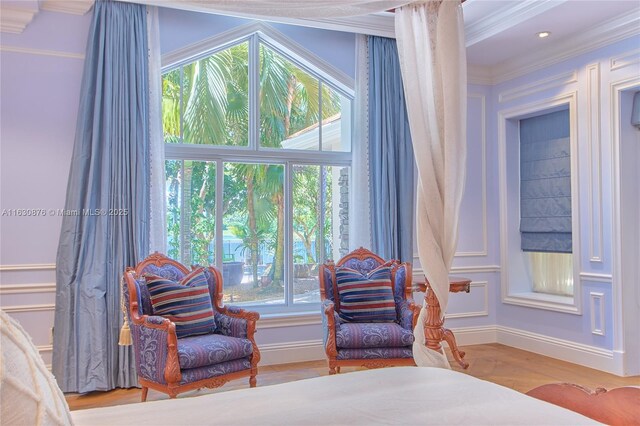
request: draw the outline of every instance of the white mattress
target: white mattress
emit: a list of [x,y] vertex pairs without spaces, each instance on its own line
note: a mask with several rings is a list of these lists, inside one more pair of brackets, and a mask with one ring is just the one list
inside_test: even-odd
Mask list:
[[382,424],[415,425],[499,425],[566,425],[597,424],[594,421],[570,411],[530,397],[507,388],[454,371],[434,368],[396,367],[339,374],[276,385],[244,389],[207,395],[76,411],[71,413],[76,425],[208,425],[365,425]]

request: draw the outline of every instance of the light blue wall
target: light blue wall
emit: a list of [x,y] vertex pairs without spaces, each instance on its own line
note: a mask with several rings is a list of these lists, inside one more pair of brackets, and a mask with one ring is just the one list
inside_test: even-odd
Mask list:
[[[91,16],[78,16],[49,12],[39,12],[22,34],[2,34],[0,57],[0,90],[2,98],[0,104],[0,209],[44,209],[44,216],[32,217],[20,217],[4,215],[0,218],[0,264],[11,269],[0,271],[0,306],[23,324],[40,350],[46,363],[50,362],[51,353],[48,347],[55,299],[55,271],[54,267],[62,217],[50,215],[49,210],[63,208],[75,131],[85,47]],[[31,292],[20,292],[17,285],[26,285]]]
[[[164,54],[251,22],[251,20],[218,15],[176,10],[177,9],[160,8],[161,51]],[[339,69],[351,77],[355,79],[355,34],[273,23],[267,23],[295,42]]]
[[[614,66],[613,59],[623,56],[638,48],[640,38],[636,36],[590,52],[515,79],[491,87],[491,100],[495,112],[490,134],[491,144],[495,146],[498,140],[496,113],[546,100],[570,92],[577,92],[577,126],[578,152],[571,155],[578,155],[579,210],[577,214],[579,225],[580,273],[588,276],[577,278],[581,280],[582,314],[576,315],[502,303],[499,291],[495,300],[498,325],[509,327],[610,350],[614,349],[614,289],[620,289],[621,282],[612,276],[612,208],[613,202],[612,129],[616,123],[612,123],[611,83],[639,76],[639,68],[637,63],[618,68]],[[605,310],[605,336],[593,334],[591,325],[592,313],[590,307],[591,293],[603,293]],[[576,81],[535,90],[536,83],[552,80],[556,76],[576,71]],[[592,178],[594,171],[592,164],[596,157],[600,157],[601,177],[601,202],[597,203],[596,181]],[[500,102],[500,95],[529,87],[535,88],[510,101]],[[588,77],[588,66],[598,66],[600,80],[592,84],[591,93],[588,87],[594,76]],[[499,199],[488,200],[490,215],[499,217]],[[489,169],[498,170],[498,158],[495,152],[489,158]],[[595,120],[599,126],[601,133],[588,136]],[[498,194],[497,180],[492,182],[490,192]],[[601,261],[592,261],[592,253],[601,253]],[[602,231],[601,251],[597,239],[597,229]],[[591,250],[590,235],[596,235],[594,246],[596,250]],[[588,274],[598,274],[597,279],[590,278]],[[499,244],[491,249],[499,252]],[[508,165],[517,159],[508,158]],[[599,150],[596,142],[598,137],[600,141]],[[512,259],[517,259],[517,254],[513,253]],[[501,265],[504,271],[509,265]],[[598,210],[602,212],[598,221]]]

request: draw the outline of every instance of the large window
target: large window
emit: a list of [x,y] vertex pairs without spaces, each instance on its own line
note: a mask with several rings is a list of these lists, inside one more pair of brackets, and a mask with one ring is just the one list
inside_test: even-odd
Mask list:
[[225,301],[240,305],[258,305],[263,312],[310,309],[310,304],[319,303],[318,266],[328,259],[341,257],[348,249],[348,205],[351,156],[351,114],[353,94],[351,89],[333,80],[327,71],[314,68],[312,59],[301,57],[262,33],[255,33],[241,39],[213,48],[187,61],[179,62],[167,68],[163,75],[163,123],[166,146],[166,182],[168,255],[186,264],[214,264],[223,271]]
[[498,127],[501,245],[501,299],[503,303],[575,314],[582,314],[581,283],[579,278],[580,235],[577,215],[580,203],[578,185],[577,100],[576,92],[569,92],[550,98],[498,111]]

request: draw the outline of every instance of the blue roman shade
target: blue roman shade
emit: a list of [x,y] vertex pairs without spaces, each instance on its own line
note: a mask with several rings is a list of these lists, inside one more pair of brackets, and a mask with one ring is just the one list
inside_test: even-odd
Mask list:
[[521,235],[521,247],[523,251],[568,253],[572,253],[571,176],[571,169],[569,127],[569,110],[564,110],[520,120],[520,191],[521,213],[520,229]]

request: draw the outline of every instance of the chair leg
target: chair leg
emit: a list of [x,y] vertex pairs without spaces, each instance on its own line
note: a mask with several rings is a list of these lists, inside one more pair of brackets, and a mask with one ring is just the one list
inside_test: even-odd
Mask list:
[[256,375],[251,375],[249,381],[249,383],[251,388],[256,387],[257,383]]
[[336,369],[336,371],[339,375],[341,372],[341,367],[337,366]]
[[144,387],[143,385],[142,389],[141,402],[145,402],[147,398],[148,391],[148,387]]

